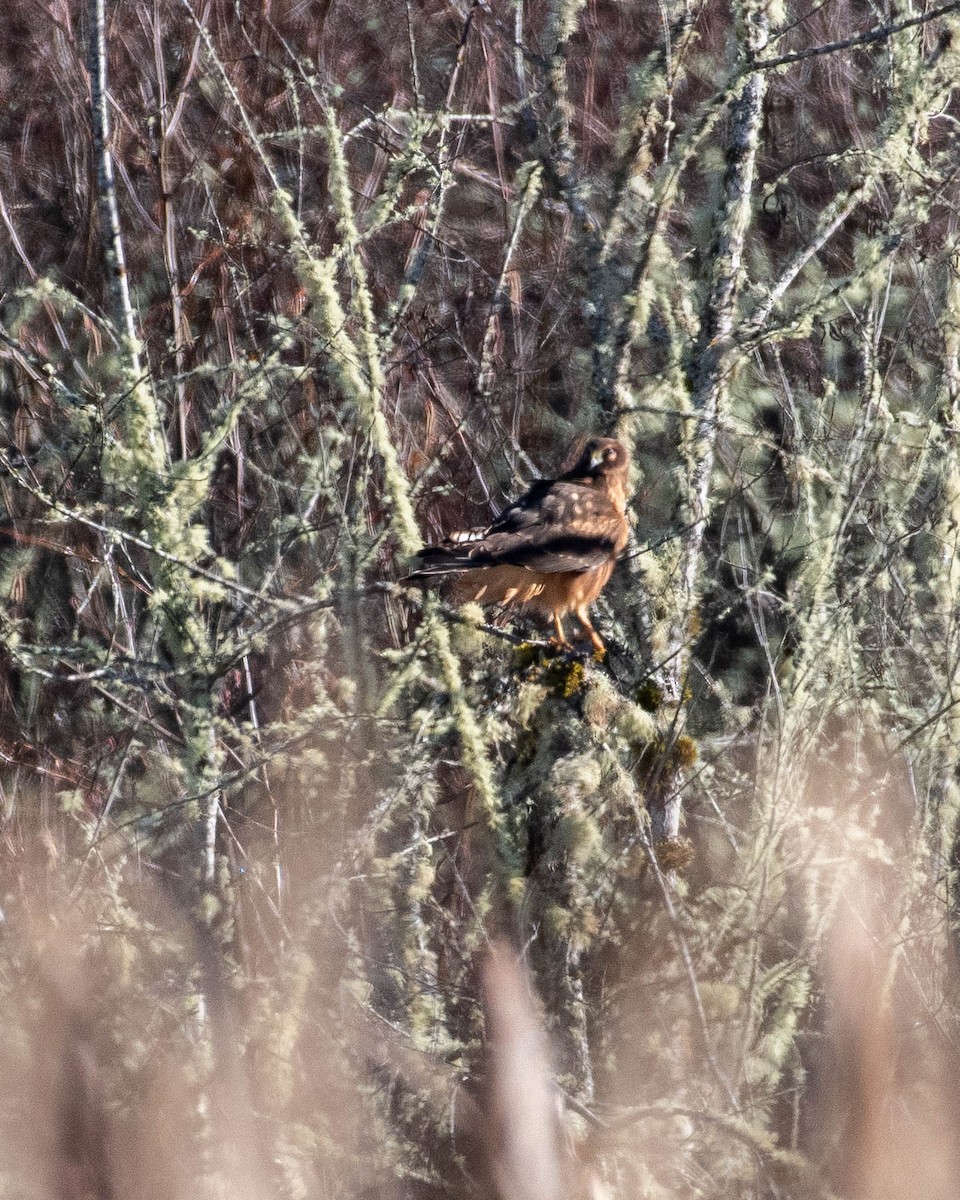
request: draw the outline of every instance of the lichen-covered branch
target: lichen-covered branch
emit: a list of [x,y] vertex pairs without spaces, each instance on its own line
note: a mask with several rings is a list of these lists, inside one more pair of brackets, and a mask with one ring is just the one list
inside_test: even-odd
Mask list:
[[[666,640],[661,677],[666,701],[682,706],[701,583],[704,538],[710,513],[716,447],[727,389],[727,374],[735,349],[731,342],[736,302],[742,281],[744,246],[751,219],[755,168],[767,83],[764,74],[750,73],[732,109],[723,190],[713,250],[711,286],[700,319],[700,336],[692,350],[689,368],[691,413],[684,449],[689,469],[684,491],[682,515],[686,531],[682,539],[674,613]],[[679,834],[681,801],[674,781],[669,781],[666,800],[653,806],[653,842],[674,838]],[[743,9],[744,52],[750,60],[764,48],[769,34],[769,18],[764,4],[749,4]]]

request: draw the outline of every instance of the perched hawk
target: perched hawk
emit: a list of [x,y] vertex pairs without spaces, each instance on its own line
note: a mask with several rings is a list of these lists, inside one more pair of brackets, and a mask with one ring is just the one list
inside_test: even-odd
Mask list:
[[553,618],[558,645],[568,646],[562,622],[565,614],[573,613],[599,653],[605,649],[589,618],[588,610],[610,578],[616,559],[628,541],[628,525],[625,513],[629,454],[620,442],[610,439],[595,439],[588,442],[575,466],[558,479],[537,481],[526,494],[505,509],[489,527],[452,532],[440,545],[426,548],[417,556],[410,582],[424,582],[435,577],[454,576],[454,598],[459,602],[475,600],[490,604],[525,605]]

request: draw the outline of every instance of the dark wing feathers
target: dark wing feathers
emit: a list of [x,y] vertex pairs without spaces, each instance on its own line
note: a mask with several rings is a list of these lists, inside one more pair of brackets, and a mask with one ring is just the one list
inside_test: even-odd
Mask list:
[[[580,534],[558,530],[546,537],[530,540],[514,534],[509,544],[491,547],[487,562],[477,563],[475,555],[468,565],[514,565],[547,574],[565,572],[580,572],[599,566],[608,561],[614,552],[616,544],[614,536],[600,536],[596,533]],[[487,540],[494,543],[494,537]]]
[[537,528],[546,528],[567,523],[576,505],[592,498],[591,489],[561,481],[547,481],[539,481],[524,495],[501,512],[487,530],[488,534],[525,531]]
[[486,530],[460,531],[449,536],[442,545],[427,548],[417,556],[417,575],[454,573],[465,570],[503,565],[517,566],[544,573],[580,572],[602,565],[615,553],[623,521],[605,494],[585,485],[564,481],[541,481],[501,513]]

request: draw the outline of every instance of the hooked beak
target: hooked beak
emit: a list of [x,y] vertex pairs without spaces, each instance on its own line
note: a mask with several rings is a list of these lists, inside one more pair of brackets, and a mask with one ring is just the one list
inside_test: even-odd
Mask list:
[[603,449],[597,448],[592,451],[589,462],[591,471],[598,469],[604,462],[604,453]]

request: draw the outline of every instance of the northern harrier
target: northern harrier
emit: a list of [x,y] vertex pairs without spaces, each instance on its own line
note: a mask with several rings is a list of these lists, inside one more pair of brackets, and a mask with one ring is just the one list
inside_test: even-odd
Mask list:
[[425,548],[415,559],[415,570],[408,580],[419,583],[436,577],[454,576],[454,598],[459,602],[475,600],[490,604],[525,605],[553,619],[559,646],[568,646],[561,619],[572,612],[600,654],[605,648],[589,618],[588,610],[610,578],[615,562],[628,540],[628,525],[625,513],[629,453],[623,444],[610,438],[589,440],[574,468],[555,480],[540,480],[485,528],[454,531],[439,545]]

